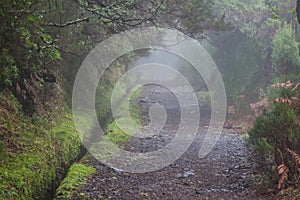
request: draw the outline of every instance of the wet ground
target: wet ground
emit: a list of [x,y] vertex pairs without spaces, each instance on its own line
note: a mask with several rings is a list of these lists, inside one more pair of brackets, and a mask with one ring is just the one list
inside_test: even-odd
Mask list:
[[[251,160],[251,154],[245,145],[244,137],[240,129],[224,129],[218,142],[208,156],[201,159],[198,157],[199,149],[207,130],[210,118],[210,109],[202,103],[200,107],[201,115],[200,126],[194,141],[188,150],[176,161],[172,164],[164,168],[157,171],[137,174],[128,173],[110,168],[92,159],[86,162],[97,169],[97,173],[90,179],[85,187],[80,192],[87,194],[88,199],[181,199],[185,200],[202,199],[261,199],[251,188],[255,166]],[[124,148],[129,151],[144,153],[154,151],[163,147],[171,141],[177,131],[180,120],[180,111],[179,104],[174,95],[170,90],[156,85],[148,85],[143,88],[141,97],[138,100],[141,106],[142,116],[142,123],[146,125],[150,121],[148,113],[150,107],[156,103],[160,103],[165,107],[167,114],[166,124],[160,134],[155,135],[144,138],[135,138],[134,136]]]

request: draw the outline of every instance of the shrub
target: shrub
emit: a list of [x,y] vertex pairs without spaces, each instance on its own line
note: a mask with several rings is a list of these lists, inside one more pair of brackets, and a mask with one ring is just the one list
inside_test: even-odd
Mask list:
[[249,131],[249,139],[250,143],[254,145],[254,147],[260,154],[264,155],[270,153],[274,153],[277,148],[282,151],[286,148],[291,148],[295,146],[299,140],[299,128],[296,122],[297,117],[295,113],[290,108],[287,104],[276,103],[271,111],[265,113],[257,118],[254,123],[254,127]]
[[269,180],[278,181],[278,189],[282,189],[286,185],[287,180],[291,181],[295,181],[298,177],[298,173],[295,167],[294,157],[291,157],[290,149],[296,150],[294,151],[299,153],[300,147],[300,137],[299,133],[300,129],[297,123],[297,117],[296,113],[292,110],[288,104],[284,103],[276,103],[273,107],[269,112],[265,112],[255,120],[253,128],[249,132],[249,143],[251,144],[258,154],[260,159],[259,159],[262,169],[262,174],[267,175]]

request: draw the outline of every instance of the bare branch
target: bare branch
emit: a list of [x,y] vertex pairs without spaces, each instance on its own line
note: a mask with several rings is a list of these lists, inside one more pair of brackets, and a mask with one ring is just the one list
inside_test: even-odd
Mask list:
[[53,23],[45,24],[43,25],[45,26],[49,26],[60,27],[64,27],[75,24],[80,23],[86,21],[84,22],[89,22],[89,17],[84,17],[86,18],[79,19],[72,21],[62,24]]
[[[149,5],[144,7],[141,3],[143,1],[136,1],[134,2],[123,0],[111,3],[105,2],[101,2],[98,0],[92,0],[88,2],[88,5],[83,3],[78,0],[74,0],[77,4],[89,12],[96,16],[101,17],[99,18],[104,24],[111,23],[115,26],[126,28],[124,27],[133,27],[138,26],[148,21],[153,22],[155,17],[164,1],[151,1],[153,0],[148,1]],[[131,13],[132,10],[136,12]]]

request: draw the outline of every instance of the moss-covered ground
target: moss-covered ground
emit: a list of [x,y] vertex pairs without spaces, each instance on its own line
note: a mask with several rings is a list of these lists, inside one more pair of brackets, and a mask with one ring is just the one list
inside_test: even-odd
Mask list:
[[61,179],[67,168],[79,155],[81,148],[80,140],[73,123],[72,115],[67,111],[62,111],[54,121],[49,118],[44,118],[35,116],[31,117],[24,116],[18,109],[18,105],[13,98],[6,97],[7,102],[12,106],[1,106],[0,109],[0,193],[0,199],[10,200],[11,199],[22,199],[26,200],[33,199],[52,199],[51,194],[56,187],[56,183]]
[[74,163],[70,168],[65,179],[63,181],[57,190],[56,193],[55,199],[58,200],[67,200],[72,198],[73,197],[82,198],[86,197],[84,193],[77,193],[76,191],[86,183],[87,178],[91,177],[94,174],[96,170],[92,167],[90,167],[80,163]]

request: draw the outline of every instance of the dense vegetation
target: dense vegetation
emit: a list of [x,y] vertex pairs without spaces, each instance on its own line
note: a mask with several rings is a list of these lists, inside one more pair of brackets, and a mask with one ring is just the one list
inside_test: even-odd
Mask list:
[[[254,13],[242,16],[255,16],[255,20],[249,20],[249,23],[240,24],[240,31],[250,38],[255,40],[256,49],[259,50],[262,56],[255,61],[260,60],[257,77],[262,76],[265,82],[261,85],[256,84],[256,95],[251,97],[258,97],[255,104],[250,102],[250,108],[256,117],[253,127],[249,132],[249,143],[258,154],[257,159],[259,166],[259,175],[257,179],[258,191],[264,194],[278,194],[277,198],[282,199],[282,198],[293,199],[299,197],[299,190],[297,187],[299,179],[299,118],[299,71],[300,67],[299,56],[299,37],[298,26],[295,15],[295,2],[291,1],[282,2],[280,1],[263,1],[264,4],[250,3],[245,6],[246,11]],[[249,105],[249,99],[244,98],[245,104]],[[231,1],[227,4],[232,6]],[[253,80],[260,81],[257,78]],[[249,94],[249,90],[245,95]],[[251,99],[252,102],[256,100]]]
[[[261,167],[260,179],[265,187],[263,193],[272,187],[273,194],[289,187],[294,188],[288,195],[299,195],[298,183],[300,174],[299,101],[300,64],[299,49],[300,33],[295,11],[300,12],[300,4],[296,10],[296,1],[292,0],[283,1],[277,0],[223,0],[219,1],[193,0],[121,0],[117,1],[109,0],[104,1],[58,0],[16,0],[12,1],[0,0],[0,159],[0,198],[9,199],[21,199],[46,198],[50,190],[56,187],[56,182],[64,171],[76,158],[80,151],[80,139],[75,132],[70,111],[71,92],[75,75],[83,59],[95,45],[113,34],[134,28],[154,25],[177,29],[203,42],[219,67],[222,73],[227,91],[229,105],[233,108],[232,120],[255,120],[253,127],[249,132],[249,143],[258,153],[258,157]],[[109,124],[111,119],[110,106],[110,96],[116,80],[127,69],[122,63],[131,60],[131,55],[118,62],[107,71],[101,82],[106,86],[98,89],[97,108],[100,122],[113,134],[106,136],[118,144],[127,140],[128,136],[119,131],[114,123]],[[94,171],[78,164],[79,173],[90,175]],[[77,172],[71,170],[68,177],[77,176]],[[63,185],[58,191],[58,197],[63,191]]]
[[[179,1],[141,0],[100,1],[60,0],[50,0],[45,1],[23,0],[10,1],[0,0],[0,6],[0,100],[0,156],[1,160],[0,181],[0,199],[44,199],[51,198],[51,194],[67,168],[76,158],[81,151],[80,139],[75,130],[70,110],[70,99],[75,75],[85,55],[99,42],[115,33],[138,27],[157,25],[176,28],[174,21],[178,22],[177,27],[190,34],[202,34],[204,29],[214,30],[223,26],[222,19],[212,12],[213,3],[204,4],[202,0]],[[97,108],[100,122],[106,126],[111,119],[110,112],[109,100],[114,82],[125,70],[122,64],[116,63],[111,69],[106,71],[101,83],[105,83],[105,87],[98,90]],[[94,171],[77,164],[71,168],[68,177],[77,182],[76,178]],[[128,136],[120,137],[120,131],[112,123],[107,127],[110,134],[106,137],[115,142],[124,142]],[[65,196],[69,195],[68,190],[73,190],[60,187],[57,192],[66,190]],[[190,20],[184,16],[191,16]],[[193,26],[197,21],[197,27]]]

